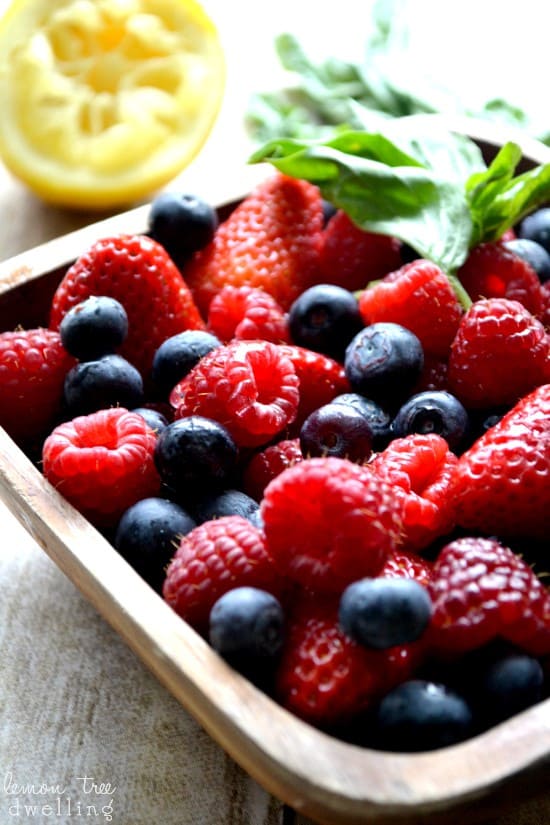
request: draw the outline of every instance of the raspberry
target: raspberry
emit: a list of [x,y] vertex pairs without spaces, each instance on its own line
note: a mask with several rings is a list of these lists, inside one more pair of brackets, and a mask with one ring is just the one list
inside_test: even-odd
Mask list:
[[306,459],[285,470],[267,486],[261,506],[267,545],[280,572],[305,587],[330,592],[338,592],[355,579],[378,574],[388,555],[397,547],[402,526],[400,501],[394,494],[390,485],[365,468],[345,459],[329,457]]
[[318,280],[318,261],[323,218],[321,197],[318,188],[304,181],[277,174],[257,186],[218,228],[211,243],[196,253],[182,272],[201,310],[206,316],[211,300],[224,285],[260,287],[272,295],[285,312],[301,291]]
[[432,576],[432,563],[416,554],[398,549],[389,554],[380,572],[379,576],[390,577],[404,577],[411,578],[423,585],[427,586]]
[[129,324],[128,336],[118,352],[140,370],[143,377],[147,378],[155,351],[165,339],[187,329],[203,329],[204,325],[190,292],[181,275],[163,247],[152,239],[141,235],[119,235],[100,239],[84,252],[68,270],[53,296],[50,317],[50,328],[58,329],[63,318],[69,310],[92,295],[112,297],[120,302],[126,311]]
[[430,261],[418,259],[389,274],[379,282],[364,290],[359,297],[359,309],[365,325],[380,322],[393,322],[405,327],[418,337],[425,351],[440,357],[445,357],[458,328],[463,311],[449,281],[442,271]]
[[303,347],[291,345],[280,345],[282,351],[290,358],[299,379],[299,403],[294,428],[298,430],[301,425],[310,414],[321,406],[329,402],[338,395],[349,392],[350,386],[343,365],[331,358]]
[[125,511],[140,499],[158,495],[160,484],[153,457],[157,437],[140,415],[121,408],[113,408],[75,418],[56,427],[44,442],[42,455],[44,476],[63,496],[97,526],[114,526]]
[[433,601],[433,611],[430,634],[436,649],[456,654],[476,649],[496,638],[502,638],[535,656],[547,655],[550,651],[550,594],[528,565],[508,548],[491,538],[467,537],[452,541],[442,549],[434,565],[429,591]]
[[226,427],[238,445],[255,447],[265,444],[282,431],[294,420],[298,408],[299,392],[298,388],[299,382],[292,361],[287,357],[284,349],[272,343],[260,341],[240,341],[216,348],[204,356],[185,378],[175,387],[170,396],[170,403],[174,407],[176,419],[192,415],[198,415],[215,420]]
[[338,210],[330,219],[324,231],[320,255],[320,269],[322,281],[340,286],[351,291],[363,289],[369,281],[382,278],[388,273],[399,268],[402,264],[400,242],[389,236],[364,231],[355,225],[344,211]]
[[520,302],[531,313],[537,316],[541,309],[540,282],[533,268],[526,261],[506,247],[502,242],[482,243],[471,250],[466,261],[458,271],[457,276],[473,301],[492,298],[504,298]]
[[261,339],[276,343],[289,342],[288,321],[286,315],[273,297],[262,289],[246,286],[239,287],[226,285],[213,298],[208,309],[208,329],[225,344],[232,339]]
[[277,596],[280,589],[280,581],[271,557],[267,550],[261,531],[242,516],[230,515],[207,521],[193,529],[183,537],[168,567],[163,587],[163,597],[178,615],[203,634],[207,631],[210,610],[219,597],[236,587],[249,586],[265,590]]
[[8,331],[0,334],[0,424],[13,439],[26,446],[40,439],[52,429],[61,411],[63,399],[64,378],[75,362],[63,347],[58,333],[47,329],[37,328],[28,330]]
[[325,728],[346,723],[368,708],[388,690],[409,677],[417,661],[416,654],[410,654],[411,646],[398,646],[385,650],[370,650],[350,639],[339,626],[337,615],[337,604],[332,600],[302,599],[288,622],[287,633],[276,677],[276,697],[283,706],[311,724]]
[[518,301],[494,298],[475,302],[463,318],[451,349],[448,378],[450,391],[468,408],[483,408],[511,405],[543,382],[550,353],[550,340],[542,324]]
[[[540,316],[541,323],[545,326],[547,332],[550,332],[550,279],[541,285],[541,294],[542,306]],[[546,380],[550,380],[550,371],[548,375]]]
[[453,495],[458,460],[443,438],[435,434],[414,434],[402,438],[394,439],[382,453],[378,454],[369,466],[376,475],[390,485],[394,496],[402,509],[402,548],[408,552],[421,550],[427,547],[436,539],[448,533],[455,525],[455,515]]
[[550,488],[550,383],[540,387],[522,400],[493,426],[480,436],[460,458],[456,473],[455,498],[458,524],[465,528],[503,536],[518,537],[525,536],[547,540],[550,530],[549,494]]
[[285,469],[303,459],[299,439],[284,439],[258,452],[250,459],[243,472],[243,490],[255,500],[260,501],[267,485]]

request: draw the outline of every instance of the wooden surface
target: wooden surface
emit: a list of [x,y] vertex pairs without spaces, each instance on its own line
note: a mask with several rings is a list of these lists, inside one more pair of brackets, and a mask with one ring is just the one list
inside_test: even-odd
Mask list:
[[[113,794],[113,821],[119,825],[258,825],[306,825],[309,821],[260,787],[216,744],[149,671],[96,610],[106,593],[87,591],[91,604],[41,549],[43,542],[55,558],[55,544],[43,523],[41,536],[31,515],[36,502],[31,495],[21,516],[36,534],[34,539],[20,524],[9,507],[0,504],[0,581],[2,585],[0,604],[0,790],[0,825],[17,821],[85,822],[74,813],[40,819],[33,813],[16,818],[9,807],[19,796],[11,793],[7,776],[21,783],[71,785],[75,802],[90,802],[78,777],[93,776],[117,787]],[[203,153],[171,187],[207,194],[222,183],[227,192],[245,191],[257,171],[243,171],[249,150],[239,114],[253,83],[272,82],[275,61],[266,51],[271,36],[265,32],[246,48],[235,38],[234,17],[240,15],[234,4],[209,3],[223,23],[229,58],[228,91],[221,117]],[[0,166],[0,262],[43,242],[86,225],[98,215],[72,213],[42,205]],[[480,814],[484,825],[544,825],[550,821],[550,796],[521,802],[521,785],[511,798],[505,793],[500,804],[511,812],[497,816]],[[86,571],[99,563],[91,546],[80,550],[88,553],[86,569],[70,568],[74,578],[86,588]],[[536,718],[526,740],[539,740],[544,720]],[[246,28],[260,31],[261,4],[256,4],[256,18]],[[66,530],[74,527],[62,509],[57,515]],[[309,2],[302,7],[302,20],[315,9]],[[450,762],[440,782],[452,778],[453,766]],[[482,777],[485,766],[483,759],[473,767]],[[507,741],[502,741],[502,758],[506,758]],[[485,768],[496,770],[497,759]],[[377,771],[366,782],[376,783]],[[254,751],[247,759],[253,769]],[[278,777],[267,778],[276,786]],[[256,71],[261,57],[263,70]],[[122,592],[119,604],[128,597]],[[405,820],[411,825],[422,820]],[[450,820],[462,825],[462,818]]]

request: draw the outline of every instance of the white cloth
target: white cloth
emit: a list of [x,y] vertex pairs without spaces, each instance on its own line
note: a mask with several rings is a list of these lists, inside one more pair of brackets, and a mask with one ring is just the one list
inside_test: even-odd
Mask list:
[[281,807],[239,769],[163,687],[57,567],[14,520],[4,506],[0,505],[1,543],[0,574],[0,825],[90,825],[110,821],[119,825],[277,825]]

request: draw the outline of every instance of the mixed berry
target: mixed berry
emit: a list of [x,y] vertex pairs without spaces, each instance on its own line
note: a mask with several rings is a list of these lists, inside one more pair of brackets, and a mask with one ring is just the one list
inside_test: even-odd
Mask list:
[[395,238],[359,229],[341,209],[329,208],[316,185],[277,172],[250,194],[223,222],[200,198],[167,193],[152,204],[148,234],[105,237],[86,250],[64,275],[52,299],[48,328],[0,333],[1,425],[39,464],[47,480],[88,518],[172,608],[233,665],[300,718],[331,733],[374,748],[402,751],[430,750],[462,741],[547,697],[550,654],[550,592],[544,580],[550,531],[550,356],[548,266],[550,212],[542,208],[498,240],[476,244],[457,274],[469,298],[466,304],[442,269]]

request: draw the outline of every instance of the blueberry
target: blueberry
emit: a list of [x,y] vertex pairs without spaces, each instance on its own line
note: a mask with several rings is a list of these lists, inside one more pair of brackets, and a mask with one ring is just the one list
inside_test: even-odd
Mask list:
[[127,337],[128,331],[128,317],[122,304],[113,298],[106,296],[91,296],[67,312],[60,324],[59,331],[62,343],[65,349],[76,358],[82,361],[94,360],[107,354],[114,353]]
[[161,591],[165,576],[165,569],[175,552],[179,538],[192,530],[195,526],[195,522],[188,513],[175,503],[161,498],[150,497],[139,501],[124,512],[118,524],[114,542],[115,548],[132,566],[157,592]]
[[253,587],[241,586],[228,591],[215,602],[210,612],[209,629],[209,642],[218,653],[241,669],[240,664],[253,664],[259,661],[274,659],[281,650],[284,634],[284,614],[280,603],[276,597],[266,591]]
[[377,403],[357,393],[350,392],[341,394],[332,399],[332,404],[339,404],[351,406],[362,414],[366,419],[370,427],[373,438],[373,449],[378,451],[384,449],[391,439],[391,416]]
[[170,487],[176,491],[191,497],[198,495],[205,490],[220,489],[230,486],[237,465],[238,449],[231,435],[224,426],[213,420],[198,415],[183,418],[171,423],[159,433],[154,454],[155,463],[162,480]]
[[402,401],[406,398],[420,377],[424,363],[424,355],[422,346],[417,336],[409,330],[398,324],[387,322],[379,322],[362,329],[352,340],[346,350],[344,364],[345,372],[353,391],[379,402],[384,406],[389,406]]
[[201,330],[186,330],[167,339],[163,342],[154,354],[152,365],[151,377],[158,394],[162,398],[168,398],[171,391],[179,381],[183,379],[198,362],[204,356],[221,344],[218,338],[212,334]]
[[395,437],[403,437],[413,433],[429,434],[434,433],[444,438],[452,450],[458,449],[463,443],[469,427],[469,417],[467,411],[458,399],[449,392],[443,391],[430,390],[413,395],[401,406],[392,423],[392,430]]
[[67,373],[64,384],[64,396],[67,409],[71,415],[82,415],[114,406],[119,406],[131,409],[141,405],[143,398],[143,382],[139,371],[125,359],[116,354],[110,354],[96,360],[80,362]]
[[327,284],[319,284],[306,289],[292,304],[289,311],[288,320],[291,338],[295,344],[322,353],[339,361],[343,360],[346,347],[355,335],[364,325],[360,315],[357,300],[353,294],[339,286]]
[[513,651],[490,659],[480,671],[476,681],[473,699],[481,719],[488,725],[496,724],[507,719],[539,702],[543,697],[544,674],[540,662],[535,658],[521,651]]
[[418,260],[420,256],[414,248],[410,244],[403,242],[400,247],[400,253],[401,259],[404,264],[410,263],[415,260]]
[[343,458],[347,458],[352,461],[363,461],[368,459],[372,453],[373,433],[367,418],[357,409],[350,405],[329,403],[322,406],[310,414],[302,425],[299,437],[302,454],[309,457],[328,456]]
[[167,418],[158,410],[146,407],[139,407],[132,410],[134,412],[142,416],[151,429],[158,433],[167,426],[169,422]]
[[550,253],[550,207],[544,207],[537,210],[524,218],[517,229],[517,235],[521,238],[534,241],[542,246],[546,251]]
[[162,245],[176,264],[181,265],[196,251],[203,248],[211,241],[218,226],[218,217],[214,208],[204,200],[191,194],[176,192],[163,192],[153,201],[149,212],[148,225],[148,234],[155,240]]
[[550,279],[550,252],[539,243],[533,240],[526,238],[517,238],[512,240],[504,242],[504,246],[520,257],[532,267],[542,283]]
[[199,500],[196,504],[193,510],[193,515],[198,522],[203,522],[215,518],[232,515],[239,515],[251,521],[258,527],[259,503],[245,493],[237,489],[227,489],[218,494],[211,494]]
[[382,749],[391,751],[412,752],[428,751],[448,746],[465,740],[471,735],[473,718],[471,709],[465,700],[458,694],[441,684],[419,679],[415,679],[401,684],[388,693],[380,702],[375,717],[378,744]]
[[498,423],[503,417],[508,410],[504,411],[496,411],[488,413],[481,421],[481,431],[482,433],[486,432]]
[[427,591],[421,584],[411,578],[387,578],[382,577],[361,579],[349,585],[341,595],[339,606],[339,622],[345,633],[359,643],[372,648],[383,649],[415,641],[422,635],[430,620],[432,609],[431,600]]
[[322,198],[322,206],[323,222],[325,227],[332,217],[336,214],[337,210],[336,206],[330,202]]
[[505,414],[509,411],[510,407],[495,407],[476,410],[472,409],[468,409],[469,423],[469,429],[467,441],[465,445],[467,447],[474,443],[480,437],[499,422]]

